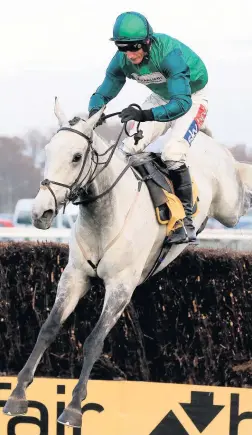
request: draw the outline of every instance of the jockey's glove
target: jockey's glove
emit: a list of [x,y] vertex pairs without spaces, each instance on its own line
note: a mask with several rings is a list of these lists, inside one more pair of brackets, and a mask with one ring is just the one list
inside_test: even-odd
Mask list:
[[127,107],[128,108],[123,109],[119,115],[120,118],[122,123],[125,123],[131,120],[137,121],[138,122],[153,121],[154,117],[153,113],[151,109],[147,110],[140,110],[135,108],[131,106]]
[[[103,112],[100,118],[96,124],[96,128],[97,127],[101,125],[106,122],[105,118],[105,114]],[[96,113],[101,109],[94,109],[90,111],[89,114],[88,118],[92,117],[95,113]]]

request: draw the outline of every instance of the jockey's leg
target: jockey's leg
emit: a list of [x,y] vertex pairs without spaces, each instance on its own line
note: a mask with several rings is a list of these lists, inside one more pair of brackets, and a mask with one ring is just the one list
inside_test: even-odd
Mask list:
[[196,242],[196,231],[194,226],[192,217],[193,203],[193,199],[191,179],[189,169],[184,163],[183,165],[176,169],[170,170],[169,168],[169,176],[173,183],[175,193],[178,197],[183,205],[186,216],[183,221],[183,226],[174,231],[171,235],[169,239],[169,243],[177,243]]
[[205,120],[208,108],[208,104],[204,89],[192,95],[192,99],[193,103],[191,109],[182,117],[173,122],[171,128],[171,137],[165,145],[161,155],[162,160],[166,163],[169,175],[173,182],[175,192],[181,201],[184,208],[186,217],[183,222],[184,226],[174,231],[169,239],[170,243],[177,243],[194,242],[196,239],[196,233],[192,217],[193,203],[192,186],[190,174],[187,164],[187,156],[191,143],[202,126]]

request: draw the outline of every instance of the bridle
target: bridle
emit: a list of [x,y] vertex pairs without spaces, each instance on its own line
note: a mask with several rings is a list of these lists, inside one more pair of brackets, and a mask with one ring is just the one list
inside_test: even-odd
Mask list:
[[[58,206],[56,197],[51,185],[58,185],[67,188],[69,191],[64,200],[61,204],[63,205],[63,214],[66,206],[70,201],[75,205],[84,204],[88,204],[93,202],[110,192],[122,177],[127,170],[131,167],[130,161],[111,186],[99,195],[89,195],[88,192],[91,184],[95,179],[109,164],[114,154],[123,132],[125,132],[128,137],[134,137],[136,145],[143,136],[142,131],[139,129],[140,121],[137,126],[137,132],[131,135],[128,133],[126,123],[123,126],[115,143],[111,146],[103,153],[99,154],[93,147],[93,136],[89,137],[83,133],[71,127],[62,127],[56,132],[64,131],[68,131],[79,135],[85,139],[88,144],[78,176],[71,185],[69,185],[52,180],[44,179],[41,183],[41,185],[47,188],[53,196],[55,204],[55,217],[58,213]],[[84,178],[82,178],[89,154],[91,158],[91,164]],[[100,162],[99,158],[104,156],[110,152],[108,159],[104,162]],[[113,116],[120,114],[122,112],[116,112],[103,117],[104,120]],[[76,117],[68,123],[74,125],[80,120],[85,121]],[[82,197],[85,196],[81,201],[75,202],[78,197]],[[89,177],[87,182],[83,188],[82,183]],[[129,106],[135,106],[142,110],[137,104],[132,104]],[[103,164],[103,166],[98,172],[97,168]],[[94,163],[94,168],[92,171],[92,163]]]
[[[58,213],[58,206],[56,197],[51,185],[52,184],[60,186],[65,187],[69,190],[69,194],[67,194],[63,203],[64,207],[64,212],[68,201],[72,201],[78,197],[81,185],[84,180],[83,180],[78,184],[84,170],[90,150],[93,150],[92,145],[93,142],[91,138],[79,131],[70,127],[61,127],[58,132],[64,130],[72,132],[79,135],[88,141],[88,145],[83,161],[80,171],[77,177],[71,185],[66,185],[68,184],[58,182],[53,180],[45,179],[41,182],[41,186],[46,186],[51,193],[54,199],[55,205],[55,215],[59,214]],[[87,173],[86,177],[89,174]]]

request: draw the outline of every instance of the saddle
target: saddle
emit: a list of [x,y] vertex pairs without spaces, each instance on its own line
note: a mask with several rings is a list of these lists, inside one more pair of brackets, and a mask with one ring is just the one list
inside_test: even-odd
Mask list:
[[[161,224],[166,226],[166,235],[168,236],[170,232],[182,226],[182,221],[185,216],[184,208],[179,198],[175,194],[172,181],[169,177],[166,165],[164,163],[159,155],[154,153],[143,153],[139,154],[136,154],[129,157],[129,162],[133,171],[137,177],[146,183],[155,209],[157,221]],[[199,210],[198,207],[199,198],[197,185],[192,177],[193,201],[193,217],[196,216]],[[164,219],[163,208],[164,204],[167,208]]]

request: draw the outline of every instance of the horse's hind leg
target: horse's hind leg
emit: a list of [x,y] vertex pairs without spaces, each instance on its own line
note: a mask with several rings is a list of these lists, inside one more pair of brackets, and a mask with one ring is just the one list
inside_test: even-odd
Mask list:
[[89,281],[87,277],[83,275],[83,271],[74,268],[68,264],[63,273],[59,282],[56,299],[51,312],[41,329],[35,346],[31,354],[24,367],[18,375],[18,383],[7,402],[3,410],[4,413],[10,415],[18,415],[26,413],[28,408],[28,403],[26,399],[25,390],[33,380],[35,371],[45,351],[54,340],[62,324],[72,312],[80,299],[87,291],[89,286]]
[[227,227],[232,227],[236,225],[239,220],[240,216],[244,213],[245,209],[245,202],[246,196],[244,186],[239,178],[235,173],[231,174],[231,175],[225,179],[220,179],[219,188],[213,201],[211,207],[211,215],[221,223]]
[[118,320],[125,308],[130,301],[133,291],[137,284],[137,279],[134,283],[130,281],[133,274],[128,273],[124,275],[126,279],[122,281],[113,279],[106,283],[106,293],[102,312],[98,321],[94,329],[85,341],[83,349],[84,353],[84,361],[79,381],[73,391],[72,401],[70,403],[63,412],[59,418],[58,421],[63,424],[75,427],[81,427],[82,420],[81,403],[86,397],[87,393],[87,384],[91,370],[95,362],[101,355],[105,338]]

